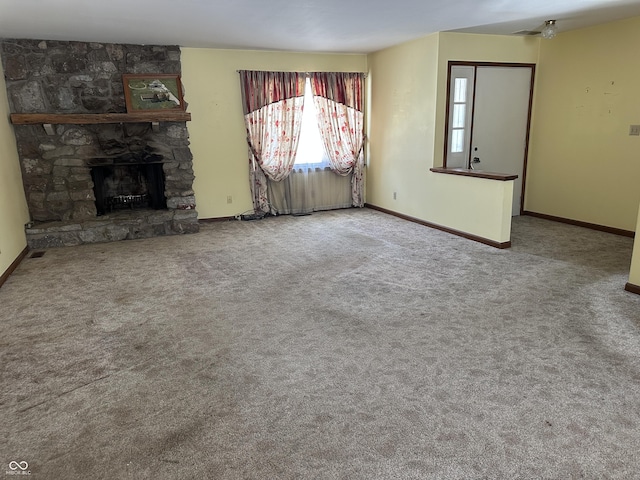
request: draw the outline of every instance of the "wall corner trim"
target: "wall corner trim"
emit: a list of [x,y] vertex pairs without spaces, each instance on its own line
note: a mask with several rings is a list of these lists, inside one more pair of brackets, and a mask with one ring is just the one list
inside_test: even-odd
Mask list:
[[499,242],[465,232],[440,225],[426,221],[390,210],[370,204],[366,203],[365,207],[385,213],[409,221],[431,228],[446,232],[458,236],[490,246],[500,249],[511,248],[511,241],[503,242]]
[[236,220],[236,217],[232,216],[225,216],[223,217],[201,218],[197,219],[199,223],[211,223],[224,222]]
[[631,238],[635,238],[635,232],[617,228],[576,220],[531,211],[523,210],[521,215],[526,215],[547,220],[558,222],[590,229],[604,232],[627,237]]
[[640,295],[640,286],[630,283],[626,283],[625,288],[626,291],[636,294]]
[[25,247],[8,268],[0,277],[0,288],[5,283],[11,274],[12,274],[29,252],[29,247],[25,245]]

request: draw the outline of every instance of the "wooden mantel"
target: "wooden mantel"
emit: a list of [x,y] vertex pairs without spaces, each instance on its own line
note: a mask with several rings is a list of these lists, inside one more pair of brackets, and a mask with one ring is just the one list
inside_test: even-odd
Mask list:
[[185,122],[191,120],[191,114],[183,111],[159,111],[157,112],[115,113],[93,114],[60,114],[38,113],[25,113],[21,114],[15,113],[10,115],[11,122],[16,125],[55,124],[94,124],[117,123],[170,122]]
[[53,125],[58,124],[98,124],[121,123],[151,123],[154,131],[159,131],[159,122],[185,122],[191,120],[191,114],[183,111],[159,111],[155,112],[115,113],[93,114],[72,114],[27,113],[19,114],[15,113],[10,115],[11,122],[15,125],[42,125],[48,135],[55,135]]

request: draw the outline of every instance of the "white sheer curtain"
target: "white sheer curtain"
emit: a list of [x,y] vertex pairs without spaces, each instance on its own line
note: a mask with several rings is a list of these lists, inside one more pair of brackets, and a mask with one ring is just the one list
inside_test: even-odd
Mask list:
[[351,207],[352,203],[351,186],[351,176],[339,176],[329,168],[305,169],[294,169],[288,177],[280,182],[268,181],[268,195],[273,209],[280,214],[307,214],[311,212]]

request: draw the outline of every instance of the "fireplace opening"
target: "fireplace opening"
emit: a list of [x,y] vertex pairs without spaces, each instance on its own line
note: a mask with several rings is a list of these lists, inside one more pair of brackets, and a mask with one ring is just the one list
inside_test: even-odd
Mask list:
[[158,210],[167,208],[165,194],[165,181],[162,163],[148,163],[144,164],[118,164],[95,166],[91,167],[91,174],[94,185],[95,203],[98,217],[116,210],[149,208]]

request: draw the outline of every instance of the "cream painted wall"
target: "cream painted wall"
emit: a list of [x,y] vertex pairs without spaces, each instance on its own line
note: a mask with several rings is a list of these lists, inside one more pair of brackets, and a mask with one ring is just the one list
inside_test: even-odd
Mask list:
[[[370,107],[369,114],[369,153],[367,173],[367,203],[426,220],[425,205],[434,202],[429,186],[431,176],[428,169],[433,166],[432,154],[436,121],[435,112],[437,81],[437,62],[438,34],[429,36],[380,51],[369,56]],[[393,192],[397,192],[397,199],[393,199]]]
[[527,210],[628,230],[635,231],[640,194],[640,136],[629,136],[629,124],[640,124],[640,56],[637,49],[640,44],[640,17],[563,33],[552,40],[541,42],[536,99],[531,134],[528,176],[525,204]]
[[19,161],[13,129],[8,119],[10,111],[7,100],[4,73],[0,64],[0,276],[4,273],[26,246],[26,237],[23,225],[29,221],[29,215],[23,188]]
[[[400,213],[502,243],[510,240],[510,206],[513,193],[513,183],[431,173],[428,168],[442,165],[446,95],[447,61],[453,60],[494,61],[524,63],[536,63],[538,39],[516,37],[439,33],[383,50],[369,56],[371,96],[369,146],[369,165],[367,173],[367,202]],[[398,194],[393,200],[393,192]]]
[[[245,127],[244,127],[238,70],[307,71],[367,71],[367,55],[312,54],[303,53],[182,48],[182,76],[188,109],[192,114],[192,121],[188,123],[192,151],[194,156],[195,179],[194,184],[198,214],[200,219],[232,216],[252,209],[248,175],[248,158]],[[227,203],[227,196],[232,196],[232,204]]]

